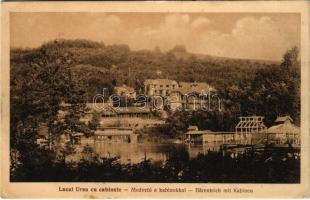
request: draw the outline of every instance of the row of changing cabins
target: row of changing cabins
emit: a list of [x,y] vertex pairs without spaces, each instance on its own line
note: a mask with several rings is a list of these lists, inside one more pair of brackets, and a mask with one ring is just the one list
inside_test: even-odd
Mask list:
[[[269,128],[266,127],[263,122],[264,117],[258,116],[252,116],[250,117],[240,117],[240,121],[235,128],[235,132],[214,132],[207,130],[198,130],[198,126],[190,126],[185,134],[186,136],[185,142],[190,143],[211,143],[234,144],[251,145],[260,144],[266,141],[271,142],[277,145],[283,145],[288,143],[295,147],[300,147],[300,128],[296,126],[292,123],[293,121],[289,116],[279,117],[275,120],[275,125]],[[133,143],[137,143],[137,135],[134,130],[135,129],[124,127],[100,127],[95,133],[95,141],[108,141],[113,142],[113,141]]]
[[99,127],[95,134],[94,133],[95,141],[101,141],[116,142],[120,142],[137,143],[137,135],[132,128],[124,127]]
[[198,130],[197,126],[190,126],[186,134],[186,142],[191,143],[212,143],[233,144],[252,145],[261,144],[265,142],[272,143],[276,145],[285,145],[289,144],[295,147],[300,147],[300,128],[296,126],[292,123],[294,121],[288,116],[278,117],[275,122],[275,125],[269,128],[266,127],[263,122],[263,117],[259,116],[252,116],[250,117],[241,117],[239,122],[235,128],[235,132],[214,132],[207,130]]
[[[269,128],[266,127],[263,122],[264,117],[258,116],[252,116],[250,117],[241,117],[239,122],[235,128],[235,132],[215,132],[207,130],[198,130],[198,126],[190,126],[185,134],[185,142],[190,144],[197,143],[217,143],[227,145],[231,144],[246,145],[254,145],[266,143],[273,143],[276,145],[285,145],[289,144],[296,148],[300,148],[300,128],[291,123],[294,121],[288,116],[278,117],[275,122],[275,125]],[[136,134],[134,128],[128,127],[105,127],[101,126],[94,132],[94,141],[120,142],[133,143],[138,143],[138,134]],[[80,140],[83,134],[76,133],[73,138],[76,144]]]

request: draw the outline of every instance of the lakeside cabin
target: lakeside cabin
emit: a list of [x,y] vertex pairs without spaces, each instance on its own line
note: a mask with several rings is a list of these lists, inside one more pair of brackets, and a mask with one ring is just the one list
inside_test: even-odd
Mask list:
[[96,106],[92,103],[86,103],[86,108],[88,109],[87,114],[89,114],[90,119],[91,117],[94,113],[96,113],[100,114],[102,118],[114,118],[112,117],[119,118],[132,118],[136,117],[143,118],[152,118],[152,114],[150,108],[148,107],[139,107],[135,106],[121,107],[114,107],[107,103],[98,103]]
[[300,127],[297,126],[292,123],[293,121],[291,117],[289,116],[281,116],[283,117],[278,117],[275,121],[275,125],[269,128],[268,128],[267,132],[268,136],[268,141],[272,143],[274,143],[278,145],[285,144],[290,144],[294,146],[300,146]]
[[122,107],[118,108],[114,108],[114,109],[116,113],[117,117],[124,118],[131,118],[135,117],[144,118],[151,118],[152,116],[152,114],[150,108],[146,107]]
[[241,117],[239,122],[235,128],[235,132],[215,132],[208,130],[198,130],[198,126],[190,126],[188,130],[185,134],[186,134],[186,141],[192,143],[209,143],[214,142],[212,143],[234,144],[238,144],[247,145],[260,143],[265,140],[266,127],[263,122],[264,117],[260,116],[250,116],[248,117]]
[[233,142],[235,139],[235,133],[233,132],[215,132],[208,130],[198,130],[198,128],[194,126],[190,126],[187,132],[185,133],[186,137],[186,142],[191,143],[220,143]]
[[135,134],[132,128],[126,127],[102,127],[95,131],[94,135],[95,141],[100,141],[117,142],[136,143],[137,143],[137,134]]
[[236,132],[213,132],[209,130],[198,130],[198,126],[190,126],[185,134],[186,134],[186,142],[193,143],[211,143],[209,142],[226,144],[259,145],[266,143],[264,142],[272,143],[279,146],[284,145],[290,145],[294,147],[300,147],[300,128],[292,123],[293,121],[290,116],[286,116],[278,117],[275,121],[275,125],[267,129],[263,122],[263,117],[259,116],[252,116],[248,117],[240,117],[240,122],[235,126]]

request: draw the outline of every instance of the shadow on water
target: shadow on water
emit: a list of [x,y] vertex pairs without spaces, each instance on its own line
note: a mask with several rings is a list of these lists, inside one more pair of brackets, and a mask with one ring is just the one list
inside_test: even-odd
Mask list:
[[145,160],[149,160],[152,162],[164,162],[173,155],[181,155],[186,154],[190,158],[195,158],[199,154],[206,154],[210,151],[218,151],[221,144],[192,144],[188,144],[180,143],[182,144],[170,143],[141,142],[139,143],[115,142],[101,141],[95,141],[91,139],[82,139],[81,144],[76,147],[77,150],[75,155],[70,158],[76,162],[82,158],[81,154],[82,150],[85,146],[90,146],[99,157],[109,158],[118,157],[120,162],[123,164],[127,164],[128,163],[133,164],[138,163]]
[[[130,146],[130,144],[122,145],[112,145],[120,147],[122,153],[127,149],[129,155],[141,156],[140,162],[135,163],[126,161],[125,163],[121,163],[121,158],[110,153],[110,157],[104,157],[100,156],[94,151],[106,151],[99,145],[96,150],[84,143],[84,149],[78,154],[82,156],[75,162],[71,161],[65,162],[55,158],[53,152],[39,148],[32,152],[32,156],[26,156],[22,158],[21,164],[11,171],[11,181],[16,182],[51,182],[121,182],[153,182],[170,183],[174,182],[187,183],[206,183],[210,182],[217,183],[300,183],[300,159],[281,153],[266,151],[260,154],[246,153],[237,158],[233,158],[220,152],[212,151],[207,151],[207,154],[198,153],[197,157],[191,157],[189,148],[186,144],[155,146],[148,144],[142,147],[137,144]],[[165,154],[165,160],[161,159],[156,160],[146,156],[151,155],[157,155]],[[138,154],[131,153],[138,150]],[[146,153],[145,149],[150,150]],[[153,154],[148,153],[153,151]]]

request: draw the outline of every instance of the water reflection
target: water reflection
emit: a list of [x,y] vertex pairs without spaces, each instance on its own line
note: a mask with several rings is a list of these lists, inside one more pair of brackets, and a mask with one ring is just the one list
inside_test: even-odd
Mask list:
[[189,157],[191,158],[198,157],[196,156],[200,153],[203,154],[207,154],[209,150],[210,151],[218,151],[220,148],[220,144],[222,143],[206,143],[202,144],[188,144],[186,145],[188,153],[189,153]]
[[91,147],[98,156],[107,158],[118,157],[121,163],[138,163],[146,159],[150,159],[152,162],[159,161],[166,161],[172,152],[176,153],[181,152],[185,150],[188,152],[190,158],[196,157],[199,153],[206,154],[211,150],[215,151],[219,149],[220,145],[219,143],[195,144],[186,144],[164,143],[165,144],[147,142],[141,143],[110,142],[104,141],[95,141],[92,139],[82,139],[80,145],[76,149],[76,154],[72,160],[78,160],[82,158],[83,147],[87,146]]
[[95,142],[94,147],[95,152],[99,154],[100,156],[105,157],[115,157],[115,156],[119,157],[121,162],[124,163],[137,163],[142,161],[145,159],[150,159],[154,161],[164,161],[168,158],[166,156],[169,151],[169,146],[164,145],[144,144],[134,144],[126,143],[120,144],[118,145],[114,143],[100,142]]

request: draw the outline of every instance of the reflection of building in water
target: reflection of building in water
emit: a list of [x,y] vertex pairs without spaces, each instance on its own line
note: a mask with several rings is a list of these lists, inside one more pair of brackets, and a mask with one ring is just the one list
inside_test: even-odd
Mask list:
[[187,149],[190,158],[194,158],[198,156],[198,154],[202,154],[204,155],[208,154],[209,151],[219,151],[220,149],[221,143],[204,143],[200,144],[187,144]]
[[[148,159],[152,161],[152,162],[161,161],[165,161],[167,158],[167,153],[165,148],[161,148],[159,145],[135,144],[123,143],[120,145],[115,145],[115,144],[102,141],[95,142],[94,147],[95,152],[101,157],[108,158],[118,157],[121,163],[138,163],[146,159]],[[170,144],[169,147],[171,146]]]
[[134,132],[132,128],[120,127],[106,127],[102,128],[102,127],[97,130],[96,130],[94,135],[95,141],[102,141],[117,142],[136,143],[137,143],[137,136]]
[[278,117],[275,122],[275,125],[271,127],[267,130],[268,136],[268,140],[270,143],[281,144],[290,144],[294,146],[300,146],[300,127],[296,126],[292,123],[293,121],[291,117],[289,116],[284,116],[282,117]]

